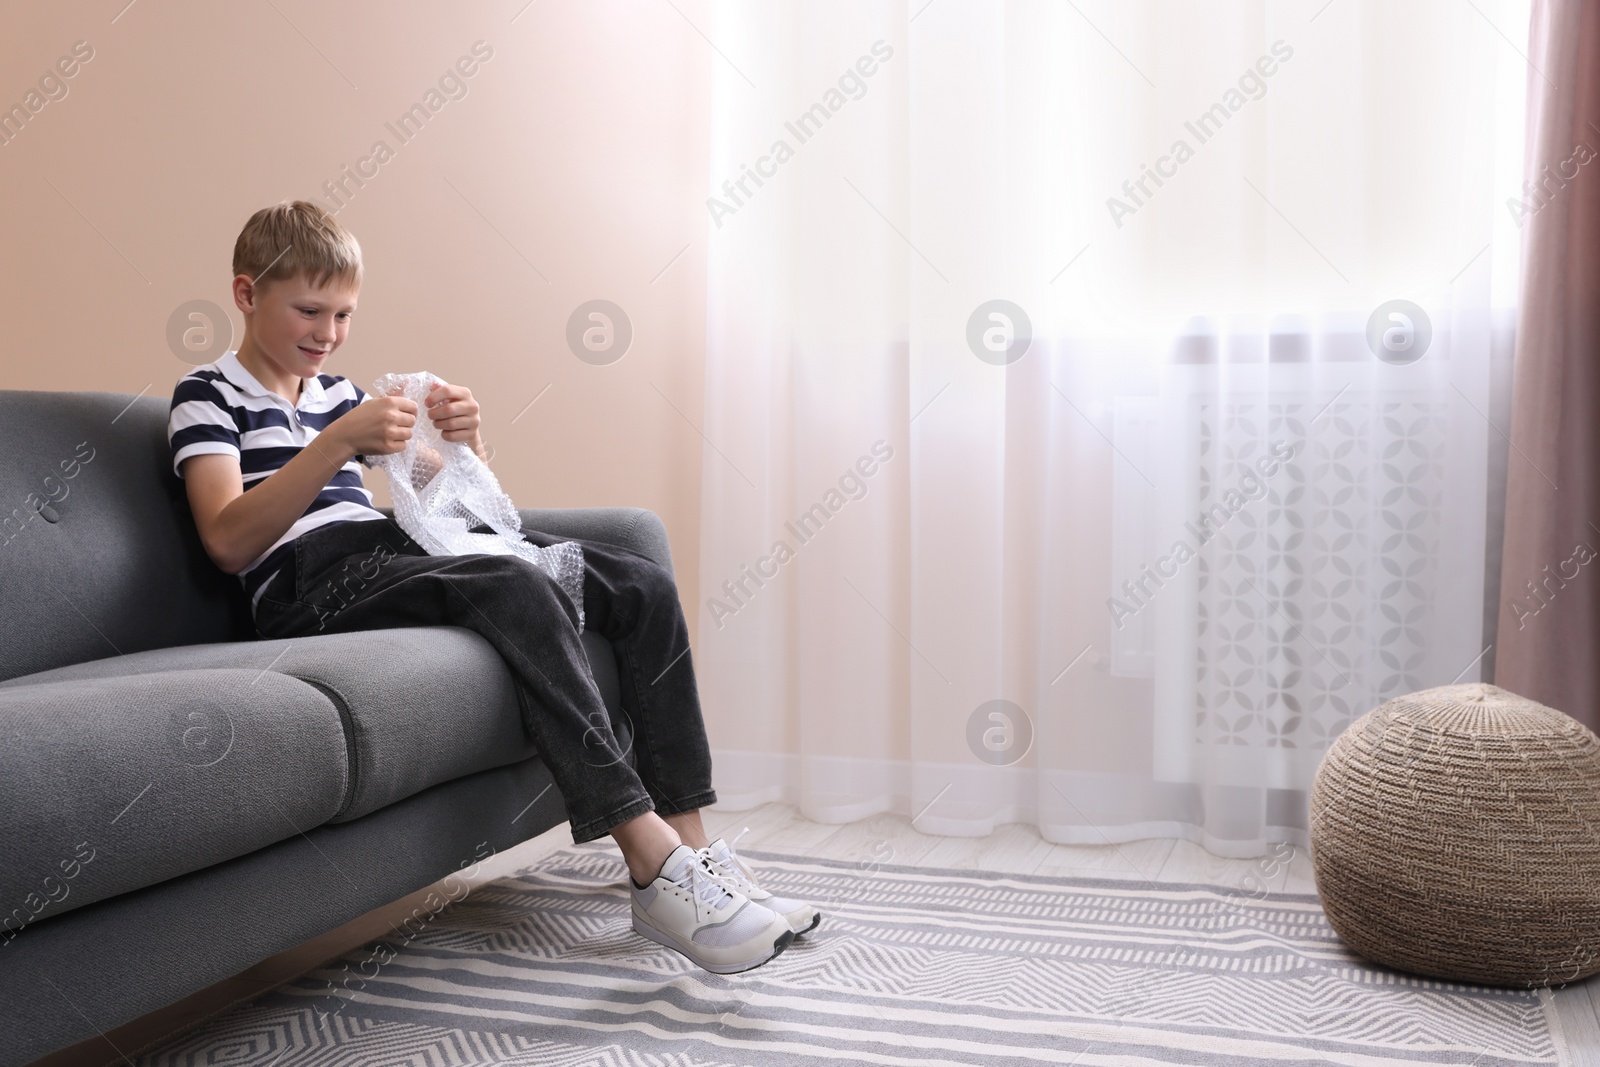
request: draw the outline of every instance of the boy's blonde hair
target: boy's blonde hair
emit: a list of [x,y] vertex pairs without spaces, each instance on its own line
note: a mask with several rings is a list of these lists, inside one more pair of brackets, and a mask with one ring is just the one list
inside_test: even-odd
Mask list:
[[327,210],[311,201],[284,201],[255,212],[238,235],[233,255],[233,274],[250,276],[258,288],[269,282],[305,276],[313,287],[320,288],[332,279],[345,287],[359,288],[364,274],[359,242]]

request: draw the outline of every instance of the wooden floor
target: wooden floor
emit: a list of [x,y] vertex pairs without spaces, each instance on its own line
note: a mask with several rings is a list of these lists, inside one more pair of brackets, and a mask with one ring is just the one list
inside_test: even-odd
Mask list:
[[1283,845],[1275,855],[1288,859],[1231,860],[1215,856],[1188,840],[1154,839],[1117,844],[1063,845],[1044,841],[1033,826],[1005,824],[983,838],[939,837],[916,832],[906,816],[879,815],[852,824],[832,825],[810,822],[789,805],[775,803],[747,812],[726,812],[708,808],[702,815],[710,837],[732,838],[746,826],[750,827],[738,848],[848,861],[876,859],[882,863],[1045,876],[1119,878],[1140,882],[1196,882],[1282,892],[1315,893],[1309,858],[1300,850]]
[[[1281,861],[1225,859],[1185,840],[1161,839],[1091,846],[1051,844],[1029,826],[1009,823],[983,838],[950,838],[921,834],[905,816],[881,815],[841,826],[805,820],[792,805],[773,803],[748,811],[704,810],[702,816],[710,838],[732,839],[746,827],[739,851],[763,851],[846,861],[876,859],[879,863],[1061,877],[1125,878],[1135,882],[1197,883],[1277,892],[1316,893],[1310,862],[1303,849],[1280,846],[1274,853]],[[167,1009],[108,1034],[123,1054],[144,1048],[386,934],[432,891],[431,887],[353,921],[313,941],[271,959]],[[1600,981],[1600,977],[1551,992],[1570,1055],[1562,1067],[1600,1067]],[[573,842],[566,823],[484,862],[472,882],[479,885],[537,864],[542,857]],[[105,1043],[88,1042],[37,1062],[33,1067],[87,1067],[126,1062]]]

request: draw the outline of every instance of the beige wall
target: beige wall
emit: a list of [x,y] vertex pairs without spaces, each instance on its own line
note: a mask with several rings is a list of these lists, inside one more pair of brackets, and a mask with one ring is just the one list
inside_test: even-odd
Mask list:
[[[230,309],[236,332],[244,324],[229,295],[231,249],[240,227],[255,209],[285,198],[327,199],[323,186],[385,142],[393,155],[338,214],[364,245],[367,277],[350,337],[328,366],[366,388],[379,373],[426,369],[471,386],[482,402],[495,471],[521,506],[640,505],[665,519],[687,605],[697,589],[706,231],[707,103],[714,52],[683,16],[706,28],[705,4],[688,0],[672,5],[544,0],[459,4],[314,3],[302,0],[257,4],[107,0],[90,4],[14,5],[0,37],[0,106],[19,102],[81,40],[94,54],[0,151],[0,312],[6,388],[166,393],[188,367],[168,349],[167,319],[182,302],[204,298]],[[634,324],[633,346],[619,362],[599,368],[579,361],[564,344],[566,319],[578,304],[597,297],[621,304]],[[481,39],[494,53],[406,144],[387,128]],[[548,384],[548,392],[512,425],[512,418]]]

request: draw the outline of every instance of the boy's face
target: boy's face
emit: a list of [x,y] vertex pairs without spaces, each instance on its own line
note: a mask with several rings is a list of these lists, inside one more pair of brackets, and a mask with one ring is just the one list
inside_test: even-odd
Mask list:
[[256,347],[283,372],[307,379],[320,373],[329,355],[343,343],[347,335],[360,287],[345,287],[333,280],[315,289],[303,275],[294,278],[276,281],[253,289],[254,308],[246,315]]

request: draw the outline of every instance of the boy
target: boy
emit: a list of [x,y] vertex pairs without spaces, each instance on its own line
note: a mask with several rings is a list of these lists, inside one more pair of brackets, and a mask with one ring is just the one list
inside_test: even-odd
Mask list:
[[[183,480],[202,542],[217,566],[241,578],[260,636],[271,638],[414,625],[457,625],[473,629],[492,643],[517,678],[526,725],[566,801],[575,843],[610,834],[620,846],[631,875],[633,929],[710,970],[725,974],[761,965],[819,921],[814,908],[761,890],[724,841],[707,842],[698,809],[713,802],[710,757],[689,658],[686,626],[671,574],[650,559],[615,546],[582,539],[585,622],[616,648],[624,704],[635,725],[635,770],[619,747],[581,645],[575,604],[545,572],[514,555],[431,556],[373,506],[355,461],[403,450],[421,413],[404,396],[374,397],[322,368],[347,336],[364,272],[359,244],[329,213],[307,201],[263,208],[251,217],[234,245],[233,294],[246,323],[239,349],[182,377],[174,392],[168,429],[175,471]],[[445,440],[466,444],[484,459],[478,404],[465,386],[441,384],[426,397],[426,413]],[[334,608],[320,592],[353,564],[364,581],[343,584]],[[543,547],[565,539],[525,530],[527,540]]]

